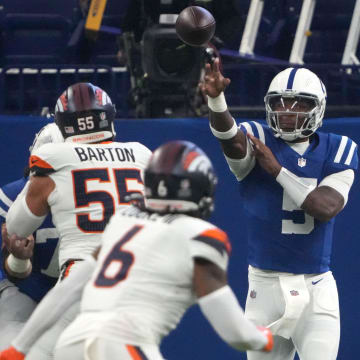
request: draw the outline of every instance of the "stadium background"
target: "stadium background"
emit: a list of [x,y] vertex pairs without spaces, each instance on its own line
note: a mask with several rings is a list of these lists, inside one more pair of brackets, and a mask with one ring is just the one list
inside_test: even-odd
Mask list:
[[[140,113],[135,109],[130,73],[118,57],[121,50],[121,26],[129,2],[142,3],[136,0],[120,1],[108,0],[103,22],[107,28],[100,29],[97,41],[89,41],[84,31],[85,18],[80,5],[85,1],[65,0],[60,7],[43,0],[27,2],[16,0],[4,0],[0,7],[1,54],[0,93],[0,150],[4,162],[0,176],[0,185],[21,177],[28,155],[28,149],[36,132],[50,119],[44,115],[52,111],[56,99],[68,84],[78,81],[90,81],[106,89],[117,106],[119,119],[115,122],[119,141],[140,141],[152,149],[167,140],[181,138],[195,142],[208,153],[219,176],[216,207],[212,220],[229,233],[233,248],[228,278],[243,306],[246,297],[247,283],[246,243],[242,237],[246,227],[241,214],[241,205],[237,199],[237,184],[226,165],[216,140],[210,135],[206,116],[189,117],[195,111],[191,106],[178,105],[188,101],[180,85],[181,75],[174,81],[163,78],[154,90],[161,100],[161,105],[150,106],[157,101],[150,92],[141,95],[147,111]],[[255,48],[255,54],[251,59],[236,55],[243,29],[250,1],[215,1],[213,9],[219,26],[216,34],[222,42],[218,45],[223,56],[224,70],[233,80],[228,92],[229,104],[238,121],[264,118],[263,96],[271,78],[275,73],[288,65],[287,60],[295,32],[301,6],[301,1],[269,1],[265,4]],[[306,65],[318,72],[328,89],[328,108],[322,130],[349,136],[356,142],[360,142],[359,96],[360,92],[358,66],[341,66],[341,58],[356,0],[336,1],[318,0],[304,58]],[[336,221],[332,266],[339,290],[341,314],[341,337],[339,359],[344,360],[354,359],[358,356],[357,331],[360,318],[358,307],[360,303],[359,270],[358,261],[360,250],[357,217],[360,212],[359,177],[357,173],[348,204]],[[195,306],[185,317],[180,326],[164,342],[162,349],[166,358],[177,360],[184,359],[245,359],[245,356],[234,351],[220,341]],[[179,1],[177,6],[184,6],[185,1]],[[159,66],[155,61],[151,66]]]

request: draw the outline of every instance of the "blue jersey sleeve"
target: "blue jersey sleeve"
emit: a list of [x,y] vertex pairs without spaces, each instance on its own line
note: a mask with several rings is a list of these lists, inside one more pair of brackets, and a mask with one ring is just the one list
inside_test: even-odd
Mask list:
[[357,170],[358,166],[358,147],[356,143],[351,139],[346,136],[337,135],[333,134],[329,134],[330,149],[330,153],[327,161],[324,175],[327,176],[333,173],[342,171],[350,169]]
[[[16,181],[7,184],[0,188],[0,224],[3,224],[5,222],[7,213],[9,208],[12,204],[25,185],[27,181],[25,178],[23,178]],[[2,266],[3,264],[2,257],[3,253],[1,250],[0,269],[0,280],[4,279],[6,276]],[[0,249],[2,249],[2,238],[0,232]]]
[[7,184],[0,188],[0,217],[1,217],[0,221],[3,222],[5,221],[6,215],[9,208],[12,204],[16,198],[19,193],[21,192],[25,185],[27,181],[27,179],[23,178],[16,181]]
[[264,125],[259,122],[251,121],[247,122],[243,122],[239,124],[239,129],[244,132],[245,136],[248,132],[249,133],[254,136],[260,140],[265,144],[266,144],[266,140],[267,126]]
[[[58,234],[52,223],[51,217],[49,215],[34,235],[35,239],[34,255],[32,260],[33,266],[32,274],[28,278],[20,280],[14,280],[20,291],[26,294],[34,300],[38,302],[57,281],[58,274],[57,253],[56,251],[58,243]],[[23,178],[3,186],[0,190],[0,223],[4,223],[6,219],[6,215],[9,208],[15,200],[18,195],[23,189],[27,182],[27,179]],[[2,267],[2,260],[0,263],[0,281],[6,277],[5,271]],[[2,239],[0,233],[0,249],[2,245]]]

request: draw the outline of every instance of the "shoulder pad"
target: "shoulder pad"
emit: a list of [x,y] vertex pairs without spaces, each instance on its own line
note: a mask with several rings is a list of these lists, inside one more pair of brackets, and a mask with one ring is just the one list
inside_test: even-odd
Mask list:
[[139,142],[126,142],[128,143],[123,143],[134,147],[138,150],[143,152],[145,156],[151,157],[150,156],[152,155],[152,151],[144,145]]
[[49,174],[54,172],[58,170],[63,167],[66,161],[68,152],[71,151],[71,146],[69,144],[61,143],[56,144],[54,143],[48,143],[35,150],[30,157],[29,162],[29,166],[31,173],[40,176]]
[[193,238],[193,240],[202,242],[212,247],[216,250],[222,255],[225,251],[229,256],[231,252],[231,245],[227,235],[225,232],[217,228],[210,228],[212,229],[207,229]]
[[7,212],[9,208],[15,200],[18,195],[23,189],[27,182],[27,179],[23,178],[20,179],[15,181],[7,184],[0,188],[0,218],[6,218]]
[[250,122],[244,122],[239,124],[239,128],[246,134],[248,133],[254,136],[264,143],[265,145],[265,139],[264,126],[258,122],[252,121],[248,121]]
[[191,232],[190,237],[190,253],[193,258],[203,258],[215,264],[225,271],[226,271],[228,264],[229,256],[231,252],[231,245],[226,233],[213,225],[203,220],[192,218],[196,220],[191,223],[183,224],[182,229],[187,232]]
[[331,152],[329,161],[333,162],[334,166],[337,166],[347,168],[357,169],[358,165],[357,144],[351,139],[346,136],[337,135],[333,134],[329,134],[329,138],[331,150]]

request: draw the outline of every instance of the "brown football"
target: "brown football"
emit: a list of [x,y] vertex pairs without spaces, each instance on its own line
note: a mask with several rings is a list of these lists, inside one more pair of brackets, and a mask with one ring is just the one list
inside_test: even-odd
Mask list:
[[207,10],[201,7],[197,6],[190,6],[181,11],[177,19],[176,24],[176,30],[177,34],[182,41],[191,46],[205,46],[210,41],[213,36],[215,32],[216,24],[215,20],[211,13]]

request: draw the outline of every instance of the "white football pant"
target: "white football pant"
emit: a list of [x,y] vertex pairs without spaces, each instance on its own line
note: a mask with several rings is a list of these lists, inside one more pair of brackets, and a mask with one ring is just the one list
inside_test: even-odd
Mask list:
[[[64,330],[75,318],[78,314],[80,310],[80,302],[75,302],[50,329],[43,334],[36,342],[31,348],[29,352],[26,357],[26,360],[50,360],[54,359],[54,351],[55,345],[60,335]],[[68,360],[73,358],[71,356]]]
[[[336,360],[337,356],[340,336],[340,322],[338,296],[336,284],[331,272],[321,274],[304,274],[304,286],[301,290],[308,291],[307,297],[308,301],[304,307],[303,311],[298,313],[298,319],[290,320],[290,339],[275,334],[281,329],[275,330],[274,343],[274,350],[268,354],[250,351],[246,353],[248,360],[293,360],[296,351],[301,360]],[[296,302],[300,297],[300,290],[293,289],[284,294],[284,287],[281,287],[280,282],[279,273],[264,271],[249,267],[249,289],[246,303],[245,316],[257,325],[266,326],[273,323],[282,317],[285,311],[286,305],[291,303],[293,298]]]
[[137,346],[127,345],[121,342],[103,338],[97,338],[85,341],[84,341],[61,347],[57,347],[55,351],[55,360],[101,360],[105,359],[130,360],[164,360],[159,350],[158,346],[146,344],[145,345]]
[[0,290],[0,351],[10,346],[11,341],[16,337],[28,319],[31,315],[37,304],[36,302],[26,295],[20,292],[16,286],[12,284],[7,280],[2,281],[8,283],[7,287]]

